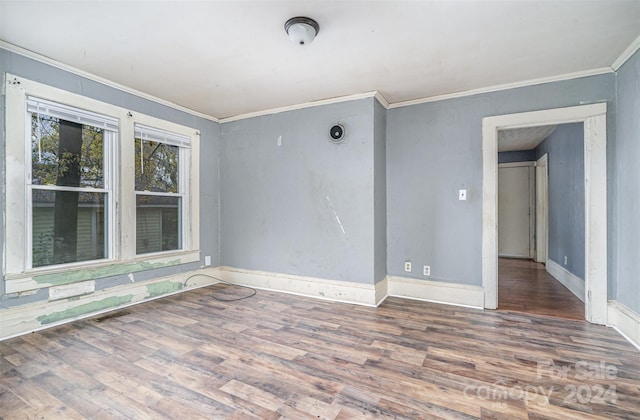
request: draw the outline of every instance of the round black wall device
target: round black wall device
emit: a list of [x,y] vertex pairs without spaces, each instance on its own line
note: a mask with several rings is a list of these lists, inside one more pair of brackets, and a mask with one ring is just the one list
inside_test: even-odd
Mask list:
[[339,143],[343,141],[345,135],[345,131],[344,127],[340,124],[336,124],[331,127],[330,132],[330,140],[334,143]]

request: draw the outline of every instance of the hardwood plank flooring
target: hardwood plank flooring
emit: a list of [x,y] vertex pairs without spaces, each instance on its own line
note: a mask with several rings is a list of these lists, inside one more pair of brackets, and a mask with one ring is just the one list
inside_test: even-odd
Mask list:
[[584,303],[547,272],[544,265],[530,260],[499,258],[498,277],[498,308],[500,309],[579,320],[585,320]]
[[506,311],[485,311],[389,297],[379,308],[342,304],[260,290],[253,298],[232,302],[217,301],[211,296],[242,296],[246,291],[232,286],[220,284],[131,307],[110,315],[77,322],[0,342],[0,419],[162,418],[261,419],[445,418],[450,419],[553,419],[637,418],[640,405],[640,352],[609,328],[578,321]]

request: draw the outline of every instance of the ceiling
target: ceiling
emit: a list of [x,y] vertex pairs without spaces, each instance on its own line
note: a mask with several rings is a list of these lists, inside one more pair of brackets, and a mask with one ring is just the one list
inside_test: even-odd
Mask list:
[[534,149],[555,131],[558,125],[550,125],[546,126],[540,126],[523,128],[509,129],[498,131],[498,152],[517,151],[525,151]]
[[[413,1],[174,1],[170,2],[128,1],[0,1],[0,39],[4,41],[128,87],[213,117],[221,118],[358,93],[379,91],[389,103],[394,103],[524,81],[607,68],[640,34],[640,1]],[[293,45],[282,27],[288,18],[300,15],[312,17],[321,25],[319,35],[311,45]]]

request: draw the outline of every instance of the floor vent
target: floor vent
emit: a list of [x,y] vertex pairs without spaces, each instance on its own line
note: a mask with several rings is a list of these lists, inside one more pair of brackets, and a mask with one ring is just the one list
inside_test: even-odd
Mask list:
[[102,322],[106,320],[119,317],[130,314],[130,312],[128,311],[118,311],[113,313],[112,313],[96,318],[93,319],[94,322]]

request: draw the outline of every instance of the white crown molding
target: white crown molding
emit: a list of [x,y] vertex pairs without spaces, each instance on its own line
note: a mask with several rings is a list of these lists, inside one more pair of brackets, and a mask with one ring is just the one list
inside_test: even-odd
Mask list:
[[614,71],[618,71],[618,70],[640,47],[640,36],[638,36],[614,61],[611,66]]
[[276,114],[289,111],[302,109],[319,106],[345,102],[368,98],[374,98],[380,102],[385,108],[388,108],[388,104],[385,98],[377,91],[368,92],[355,94],[331,98],[297,104],[264,110],[237,115],[220,119],[220,123],[225,123],[262,116]]
[[426,103],[458,98],[480,94],[525,87],[586,77],[610,73],[614,72],[612,68],[608,67],[604,67],[595,69],[542,78],[491,86],[448,94],[434,96],[406,101],[391,103],[387,109],[391,109]]
[[88,79],[151,101],[189,114],[195,116],[218,123],[221,121],[217,118],[182,106],[171,102],[145,93],[109,80],[50,58],[2,40],[0,40],[0,48],[4,49],[11,52],[71,73]]
[[382,93],[378,91],[375,92],[375,97],[382,106],[386,109],[388,109],[390,105],[389,103]]

